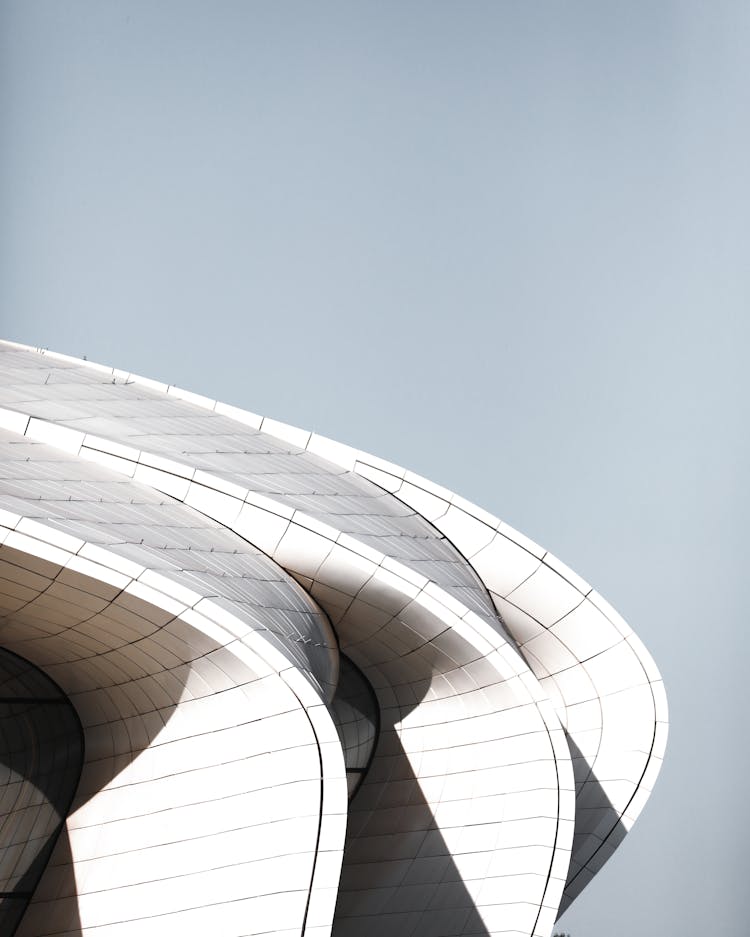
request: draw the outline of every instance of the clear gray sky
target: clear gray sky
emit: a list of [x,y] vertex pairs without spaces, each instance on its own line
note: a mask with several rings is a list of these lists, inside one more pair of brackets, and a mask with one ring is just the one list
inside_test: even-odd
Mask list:
[[0,330],[7,338],[79,355],[164,380],[329,435],[406,465],[483,505],[547,547],[593,583],[627,617],[654,655],[667,682],[672,724],[666,763],[649,806],[617,854],[560,923],[576,937],[746,937],[750,925],[748,607],[745,539],[749,510],[748,362],[750,271],[750,5],[743,2],[305,2],[2,0],[0,12]]

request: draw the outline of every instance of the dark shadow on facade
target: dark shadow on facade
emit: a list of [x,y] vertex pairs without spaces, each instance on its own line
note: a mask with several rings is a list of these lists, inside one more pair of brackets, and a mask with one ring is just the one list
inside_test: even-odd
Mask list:
[[590,765],[566,731],[566,740],[570,750],[574,774],[576,797],[576,826],[574,834],[572,858],[558,917],[564,912],[592,879],[596,873],[586,866],[593,860],[597,872],[628,833],[617,812],[591,769]]
[[382,937],[391,930],[417,937],[489,936],[438,827],[432,809],[424,797],[395,727],[422,699],[430,684],[430,677],[420,680],[415,673],[416,683],[410,683],[412,702],[397,708],[381,705],[381,726],[374,757],[349,806],[347,833],[341,879],[332,933],[333,937]]
[[[73,937],[82,935],[72,854],[65,819],[103,788],[148,747],[179,704],[179,699],[159,710],[160,719],[153,719],[154,709],[131,718],[111,721],[97,728],[106,730],[111,740],[105,747],[111,754],[84,763],[84,733],[74,706],[51,679],[31,663],[9,651],[0,648],[0,937],[33,937],[49,928],[49,901],[54,901],[55,931]],[[139,751],[119,751],[117,747],[130,738],[127,726],[137,719]],[[184,688],[191,665],[186,664],[172,670],[174,688]]]
[[80,775],[83,758],[83,733],[75,710],[56,684],[40,670],[11,652],[0,649],[0,937],[11,937],[16,931],[63,828]]

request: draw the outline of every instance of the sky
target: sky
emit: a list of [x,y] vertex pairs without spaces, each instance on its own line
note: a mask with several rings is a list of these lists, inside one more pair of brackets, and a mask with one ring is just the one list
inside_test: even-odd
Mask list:
[[661,779],[631,835],[558,925],[572,937],[745,936],[750,918],[748,835],[748,578],[741,567],[749,504],[750,120],[750,6],[743,2],[509,2],[306,2],[1,0],[0,22],[0,334],[9,339],[73,354],[175,384],[332,437],[407,466],[488,509],[552,551],[594,585],[634,627],[662,669],[670,704],[670,739]]

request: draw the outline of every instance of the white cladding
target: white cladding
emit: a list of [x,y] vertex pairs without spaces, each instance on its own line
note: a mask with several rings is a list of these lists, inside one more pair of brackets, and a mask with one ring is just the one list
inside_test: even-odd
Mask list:
[[[561,562],[498,519],[413,473],[330,440],[120,371],[0,342],[0,589],[4,646],[39,666],[61,686],[79,713],[86,739],[82,779],[65,828],[18,932],[23,937],[50,935],[304,935],[442,937],[497,934],[548,937],[558,915],[600,869],[639,814],[657,775],[666,743],[667,703],[659,674],[642,644],[607,602]],[[369,770],[350,805],[341,745],[327,706],[335,691],[341,651],[355,663],[376,691],[381,729]]]

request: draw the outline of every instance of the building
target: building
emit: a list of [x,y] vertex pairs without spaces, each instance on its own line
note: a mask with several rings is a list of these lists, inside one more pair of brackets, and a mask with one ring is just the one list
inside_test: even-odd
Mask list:
[[605,600],[559,560],[516,531],[452,493],[404,469],[314,434],[121,371],[5,342],[0,347],[0,578],[4,761],[0,933],[23,936],[305,935],[309,937],[504,935],[548,937],[557,917],[607,861],[639,813],[659,771],[667,733],[666,699],[659,673],[641,642]]

